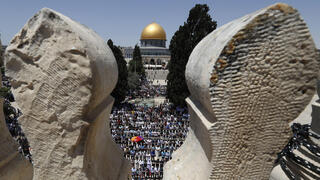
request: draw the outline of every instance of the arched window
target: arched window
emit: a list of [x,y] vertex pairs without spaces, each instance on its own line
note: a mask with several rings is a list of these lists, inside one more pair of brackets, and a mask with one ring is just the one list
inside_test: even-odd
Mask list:
[[150,62],[151,65],[155,65],[155,60],[153,59],[151,59]]

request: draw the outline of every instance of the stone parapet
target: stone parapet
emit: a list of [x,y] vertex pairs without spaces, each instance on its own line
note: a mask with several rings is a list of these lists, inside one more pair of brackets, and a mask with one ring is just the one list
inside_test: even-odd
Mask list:
[[[186,80],[191,94],[187,101],[191,115],[191,132],[186,141],[193,138],[201,147],[194,148],[192,143],[185,143],[177,152],[173,153],[173,160],[165,165],[165,177],[172,177],[167,179],[188,179],[195,171],[203,175],[200,179],[268,179],[278,152],[285,146],[291,135],[289,124],[304,110],[314,95],[320,60],[317,50],[307,27],[297,10],[285,4],[275,4],[233,21],[217,29],[204,38],[195,48],[191,54],[186,69]],[[205,157],[205,160],[189,161],[190,157]],[[180,168],[174,168],[176,162],[183,162]],[[200,166],[208,169],[197,170]],[[182,156],[181,152],[188,152]],[[206,165],[210,162],[210,166]]]
[[130,167],[129,162],[123,157],[123,153],[120,149],[112,140],[108,120],[113,103],[113,99],[110,95],[116,84],[118,75],[117,66],[114,56],[105,41],[92,30],[51,9],[44,8],[32,17],[22,29],[12,40],[6,51],[5,57],[7,74],[11,79],[12,89],[17,101],[17,105],[21,108],[23,114],[19,120],[30,143],[34,162],[34,179],[127,179],[130,175],[129,171]]

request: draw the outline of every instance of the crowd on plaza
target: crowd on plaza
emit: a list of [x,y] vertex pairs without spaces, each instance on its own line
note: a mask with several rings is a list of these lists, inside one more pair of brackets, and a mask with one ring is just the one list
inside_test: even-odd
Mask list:
[[2,87],[4,88],[2,92],[2,96],[4,96],[4,101],[3,108],[5,119],[6,124],[9,131],[11,135],[18,143],[19,147],[18,146],[18,151],[22,154],[32,163],[32,157],[30,151],[30,147],[27,139],[21,128],[20,123],[19,125],[18,119],[22,114],[20,110],[15,108],[16,107],[11,106],[11,102],[15,101],[14,100],[13,94],[11,93],[9,89],[11,88],[10,82],[9,82],[7,77],[2,72]]
[[148,80],[145,78],[141,78],[140,81],[140,87],[136,90],[129,90],[127,96],[126,100],[139,99],[148,98],[152,98],[166,95],[166,86],[162,85],[152,85],[152,80]]
[[[131,161],[132,167],[132,179],[162,179],[163,175],[163,167],[164,163],[170,160],[172,154],[177,148],[181,146],[186,137],[189,125],[189,116],[186,108],[174,108],[167,100],[163,103],[156,106],[152,106],[133,104],[126,102],[114,107],[110,115],[110,125],[112,137],[124,152],[125,157]],[[152,92],[154,87],[148,85],[140,88],[148,93]],[[133,141],[135,137],[139,137],[138,141]]]
[[[170,105],[171,104],[167,102],[157,106],[152,107],[144,106],[140,106],[127,103],[124,103],[114,108],[110,116],[110,124],[112,136],[115,141],[123,149],[126,158],[131,160],[132,164],[132,175],[133,179],[161,179],[163,174],[163,163],[171,159],[171,155],[177,148],[181,146],[187,134],[187,129],[189,125],[188,114],[185,109],[178,111]],[[140,136],[144,139],[135,143],[131,139],[136,136]]]
[[168,70],[149,70],[147,69],[145,70],[146,74],[146,78],[152,80],[166,80],[166,78],[169,72]]

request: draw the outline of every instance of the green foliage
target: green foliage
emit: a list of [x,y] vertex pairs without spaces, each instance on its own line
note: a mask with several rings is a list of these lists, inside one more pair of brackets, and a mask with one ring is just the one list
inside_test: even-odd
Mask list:
[[1,87],[0,90],[0,97],[5,98],[9,96],[11,92],[10,89],[11,88],[5,87]]
[[[14,100],[13,95],[11,91],[11,87],[2,86],[1,88],[0,86],[0,98],[5,98],[9,100],[11,102],[15,101]],[[0,71],[0,75],[3,79],[5,72],[5,68],[6,67],[2,66],[0,68],[1,73]],[[0,42],[1,44],[1,40]]]
[[0,67],[1,74],[5,74],[5,67],[3,66]]
[[198,4],[189,11],[189,16],[187,20],[175,33],[170,42],[169,48],[171,53],[171,59],[168,65],[169,69],[169,73],[167,77],[168,82],[167,87],[167,95],[170,101],[176,106],[186,106],[185,102],[185,98],[190,95],[185,79],[185,70],[188,59],[191,53],[194,48],[202,39],[216,28],[217,24],[212,19],[208,13],[210,8],[205,4]]
[[138,89],[140,85],[139,76],[137,73],[133,72],[129,72],[128,81],[128,85],[129,89],[133,90]]
[[118,80],[115,88],[112,92],[111,94],[115,99],[115,104],[118,104],[124,100],[126,96],[128,88],[128,75],[127,66],[121,51],[118,47],[114,46],[112,41],[110,38],[107,43],[112,51],[115,57],[117,63],[118,71]]
[[3,66],[4,62],[3,61],[3,56],[2,43],[0,38],[0,66]]
[[129,72],[135,72],[139,74],[140,75],[145,76],[145,71],[143,66],[141,54],[139,46],[136,45],[133,52],[133,58],[129,63]]

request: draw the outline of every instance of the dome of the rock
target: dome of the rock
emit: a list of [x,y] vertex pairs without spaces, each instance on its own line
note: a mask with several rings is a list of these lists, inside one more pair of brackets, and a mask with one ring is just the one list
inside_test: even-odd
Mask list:
[[166,40],[166,34],[163,28],[158,24],[154,22],[146,26],[143,30],[141,34],[141,38],[140,38],[141,40],[152,39],[162,40]]
[[[145,68],[161,69],[166,68],[167,65],[171,57],[170,52],[168,48],[166,48],[166,33],[163,27],[158,24],[154,22],[151,23],[144,27],[140,35],[140,51],[144,65]],[[134,49],[131,47],[124,47],[123,49],[123,53],[127,62],[131,61],[132,60],[133,54]]]

